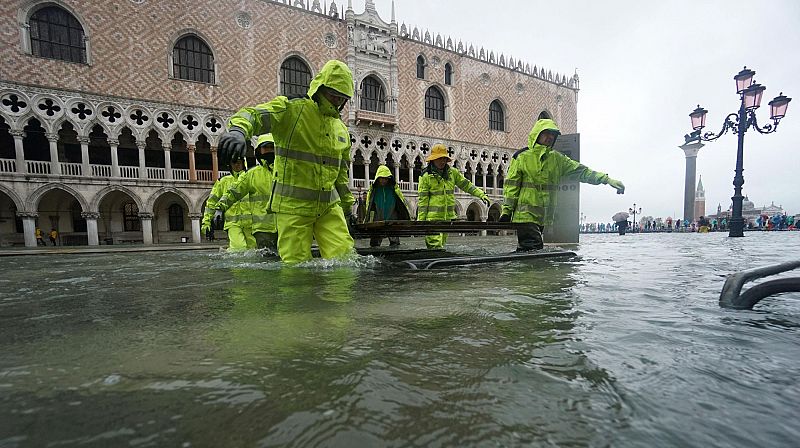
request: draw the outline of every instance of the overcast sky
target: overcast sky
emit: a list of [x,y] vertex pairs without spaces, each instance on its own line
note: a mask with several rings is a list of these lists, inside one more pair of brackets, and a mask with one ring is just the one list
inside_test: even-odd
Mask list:
[[[762,135],[752,129],[745,134],[744,193],[757,205],[780,204],[790,213],[800,213],[800,4],[797,0],[754,1],[732,0],[667,0],[663,1],[589,0],[540,1],[536,0],[395,0],[397,21],[446,35],[540,66],[568,75],[577,69],[580,79],[578,114],[582,162],[626,183],[626,195],[617,196],[609,186],[582,186],[581,209],[589,221],[608,221],[613,213],[640,205],[645,215],[678,217],[682,214],[685,156],[678,146],[683,143],[683,135],[691,131],[688,114],[699,104],[708,109],[707,130],[719,130],[726,115],[739,109],[733,76],[746,65],[756,71],[755,80],[767,87],[758,116],[761,125],[770,122],[767,103],[781,92],[794,99],[776,134]],[[737,143],[736,136],[730,133],[700,150],[696,169],[705,186],[708,212],[715,214],[718,202],[727,209],[732,195]],[[391,0],[373,0],[382,19],[390,21]],[[364,11],[365,0],[352,0],[356,13]]]

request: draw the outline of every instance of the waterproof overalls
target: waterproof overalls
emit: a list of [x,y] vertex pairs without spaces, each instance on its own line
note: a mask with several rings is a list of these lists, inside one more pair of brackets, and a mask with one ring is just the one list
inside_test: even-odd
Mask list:
[[[394,220],[410,220],[410,215],[406,201],[389,168],[384,165],[380,165],[376,172],[375,178],[368,192],[366,202],[366,222],[374,222]],[[370,238],[370,246],[375,247],[380,246],[384,237],[376,236]],[[395,246],[400,244],[400,237],[389,237],[390,246]],[[387,184],[382,186],[379,181],[380,178],[388,178]]]
[[517,230],[519,250],[532,250],[544,248],[542,234],[545,225],[551,225],[553,221],[559,184],[564,177],[595,185],[608,183],[609,175],[596,172],[547,146],[536,143],[541,132],[548,130],[559,132],[558,128],[554,121],[549,119],[540,119],[535,124],[528,136],[528,147],[517,152],[513,157],[503,186],[504,202],[501,214],[512,216],[513,223],[527,223],[531,225]]
[[[467,193],[480,199],[488,199],[487,195],[479,188],[474,185],[461,174],[458,169],[446,165],[442,173],[438,172],[431,162],[419,180],[418,191],[418,208],[417,221],[454,220],[457,216],[455,210],[455,186]],[[429,235],[425,237],[426,247],[430,249],[443,248],[447,240],[447,234],[441,233],[437,235]]]
[[289,263],[296,263],[311,259],[311,240],[316,239],[323,258],[341,257],[353,253],[354,242],[348,231],[344,213],[350,214],[354,199],[348,187],[351,143],[348,130],[339,115],[340,111],[318,91],[323,85],[349,97],[353,96],[353,80],[351,71],[342,61],[328,61],[311,82],[306,96],[295,98],[279,96],[266,103],[241,109],[229,121],[229,125],[241,128],[248,139],[257,134],[272,133],[275,143],[274,175],[269,207],[276,215],[279,251],[282,261]]
[[[256,248],[256,241],[252,234],[251,205],[248,198],[244,198],[227,209],[224,216],[224,230],[228,233],[229,250],[243,250]],[[233,172],[221,178],[214,185],[208,198],[202,223],[203,228],[211,228],[212,220],[218,207],[218,203],[221,198],[245,171]]]
[[[252,232],[258,248],[267,248],[277,253],[277,231],[275,214],[268,210],[273,178],[273,166],[268,164],[266,160],[259,159],[256,166],[241,174],[220,199],[217,204],[217,209],[224,212],[242,200],[249,200],[251,208]],[[273,143],[272,137],[268,135],[259,137],[256,149],[257,153],[261,145]]]

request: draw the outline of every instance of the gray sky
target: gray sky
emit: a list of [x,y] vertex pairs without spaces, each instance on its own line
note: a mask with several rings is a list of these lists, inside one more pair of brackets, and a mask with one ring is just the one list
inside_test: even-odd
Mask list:
[[[564,74],[572,74],[577,67],[581,83],[578,106],[578,129],[581,134],[583,164],[625,182],[627,194],[619,196],[608,186],[582,186],[581,209],[589,221],[608,221],[614,212],[641,205],[645,215],[679,217],[682,213],[685,158],[678,146],[683,143],[683,135],[691,131],[688,114],[699,104],[709,110],[706,130],[719,131],[726,115],[739,109],[733,76],[746,65],[756,71],[755,80],[768,88],[757,114],[761,125],[770,122],[767,103],[781,92],[794,99],[776,134],[762,135],[752,129],[745,134],[744,192],[757,205],[780,204],[790,213],[800,213],[800,53],[800,3],[795,0],[756,1],[730,0],[676,0],[672,1],[580,0],[547,1],[531,0],[480,1],[474,0],[395,0],[397,21],[462,40]],[[737,138],[730,133],[702,148],[696,166],[705,186],[708,212],[715,214],[718,202],[726,209],[732,197]],[[373,0],[382,19],[390,21],[391,0]],[[365,0],[352,1],[357,13],[363,12]]]

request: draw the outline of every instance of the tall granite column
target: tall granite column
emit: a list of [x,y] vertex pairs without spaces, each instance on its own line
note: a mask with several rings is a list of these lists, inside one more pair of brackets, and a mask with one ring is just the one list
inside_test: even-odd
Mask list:
[[693,222],[695,218],[694,213],[694,206],[696,182],[696,162],[699,151],[705,144],[698,142],[693,142],[678,146],[684,151],[686,159],[685,184],[684,197],[683,215],[681,219]]

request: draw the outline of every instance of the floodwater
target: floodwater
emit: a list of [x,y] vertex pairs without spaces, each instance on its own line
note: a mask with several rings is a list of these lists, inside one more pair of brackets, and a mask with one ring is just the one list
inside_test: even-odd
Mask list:
[[[373,446],[673,446],[678,447],[797,446],[800,434],[797,405],[800,400],[800,296],[788,294],[765,299],[752,312],[720,309],[717,301],[726,273],[798,258],[800,232],[772,232],[731,239],[722,234],[583,235],[574,260],[513,262],[430,271],[410,271],[369,257],[346,263],[314,262],[302,268],[287,268],[253,254],[235,255],[205,252],[0,257],[0,447],[123,446],[221,447],[226,446],[368,447]],[[474,253],[503,253],[514,246],[514,237],[452,238],[449,249]],[[405,241],[406,247],[422,244],[418,239]]]

